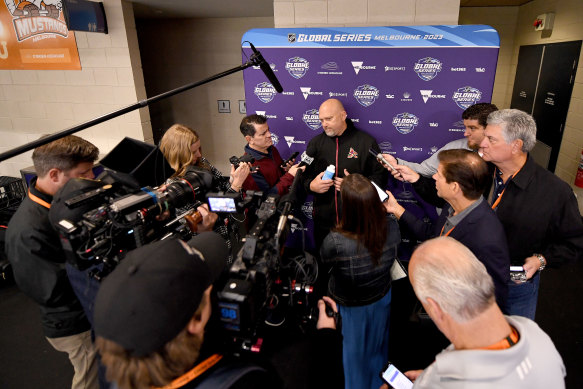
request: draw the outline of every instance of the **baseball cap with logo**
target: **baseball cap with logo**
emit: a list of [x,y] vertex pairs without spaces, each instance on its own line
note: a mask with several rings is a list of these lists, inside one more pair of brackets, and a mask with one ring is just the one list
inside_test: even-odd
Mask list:
[[135,356],[145,356],[158,350],[175,337],[184,329],[196,311],[203,297],[205,291],[220,275],[225,265],[228,252],[225,242],[219,235],[213,232],[204,232],[192,238],[188,243],[176,239],[160,241],[143,246],[130,252],[117,267],[102,283],[95,302],[94,327],[96,335],[115,342]]

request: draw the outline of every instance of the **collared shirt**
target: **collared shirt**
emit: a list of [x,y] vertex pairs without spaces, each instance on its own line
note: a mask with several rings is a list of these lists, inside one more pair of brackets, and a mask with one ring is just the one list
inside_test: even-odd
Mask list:
[[452,229],[462,220],[485,200],[481,195],[480,198],[473,202],[472,204],[456,215],[454,215],[454,210],[450,205],[449,210],[449,215],[447,218],[442,231],[442,235],[446,233]]

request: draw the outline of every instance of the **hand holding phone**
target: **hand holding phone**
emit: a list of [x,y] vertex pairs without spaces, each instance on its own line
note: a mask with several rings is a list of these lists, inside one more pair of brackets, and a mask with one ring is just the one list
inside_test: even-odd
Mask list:
[[389,362],[386,367],[381,373],[381,378],[392,387],[396,389],[411,389],[413,386],[413,382],[410,380],[391,363]]

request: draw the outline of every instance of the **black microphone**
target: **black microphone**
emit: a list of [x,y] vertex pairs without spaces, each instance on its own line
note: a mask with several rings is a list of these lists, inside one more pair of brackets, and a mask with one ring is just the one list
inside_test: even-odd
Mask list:
[[305,151],[304,151],[301,156],[301,162],[299,163],[299,167],[301,167],[311,165],[311,164],[314,160],[314,158],[309,156]]
[[268,62],[264,58],[260,52],[255,48],[253,44],[249,42],[251,48],[254,54],[250,59],[255,59],[258,64],[265,75],[278,93],[280,93],[283,91],[283,87],[282,87],[270,66]]

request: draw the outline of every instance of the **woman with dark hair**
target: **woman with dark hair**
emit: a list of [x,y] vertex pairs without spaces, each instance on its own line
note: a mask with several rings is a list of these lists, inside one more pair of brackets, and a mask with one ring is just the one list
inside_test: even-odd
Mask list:
[[367,389],[380,387],[382,383],[379,374],[388,357],[389,320],[390,316],[391,286],[390,269],[397,257],[397,247],[400,241],[400,234],[397,222],[392,214],[388,214],[375,189],[370,180],[359,174],[349,174],[341,183],[342,219],[336,227],[325,239],[321,248],[322,262],[330,266],[330,276],[328,286],[328,293],[337,303],[342,317],[343,351],[343,360],[346,388],[350,389],[359,388]]

